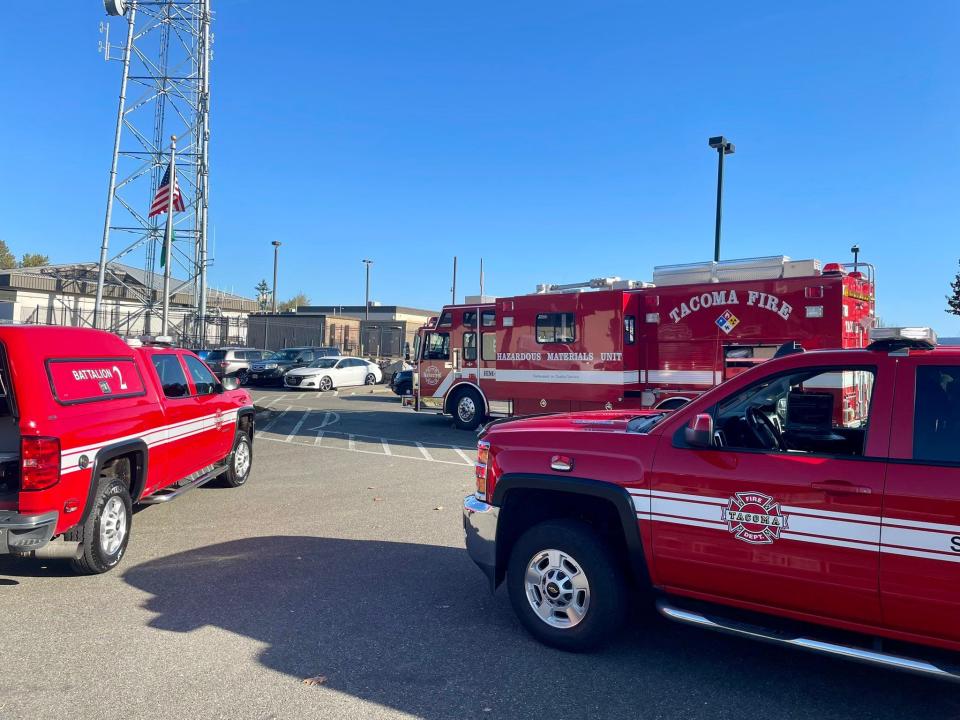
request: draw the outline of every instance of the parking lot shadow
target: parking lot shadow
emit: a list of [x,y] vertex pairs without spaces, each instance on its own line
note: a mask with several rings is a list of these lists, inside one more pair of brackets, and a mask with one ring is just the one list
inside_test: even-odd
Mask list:
[[775,703],[778,717],[849,717],[898,718],[924,716],[957,717],[960,709],[953,686],[688,629],[650,618],[627,632],[612,646],[591,656],[562,653],[536,644],[518,627],[502,592],[492,596],[462,549],[426,545],[299,536],[270,536],[226,542],[147,562],[126,571],[124,581],[152,595],[144,607],[157,615],[149,624],[164,631],[187,632],[209,625],[265,643],[260,662],[291,677],[291,682],[322,675],[326,687],[430,720],[475,717],[620,717],[709,718],[742,717],[744,705]]

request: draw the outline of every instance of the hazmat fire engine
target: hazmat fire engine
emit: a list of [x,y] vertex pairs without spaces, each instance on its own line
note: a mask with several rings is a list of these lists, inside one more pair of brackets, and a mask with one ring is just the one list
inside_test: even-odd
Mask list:
[[[784,343],[797,342],[807,349],[865,347],[868,329],[875,324],[875,269],[870,263],[826,263],[777,256],[655,267],[651,283],[603,277],[583,283],[538,286],[536,293],[444,307],[437,319],[420,329],[416,343],[414,390],[404,402],[414,410],[450,414],[459,428],[472,429],[491,417],[601,409],[640,408],[676,409],[710,388],[773,356]],[[834,389],[842,398],[837,413],[853,415],[864,391],[852,384]]]

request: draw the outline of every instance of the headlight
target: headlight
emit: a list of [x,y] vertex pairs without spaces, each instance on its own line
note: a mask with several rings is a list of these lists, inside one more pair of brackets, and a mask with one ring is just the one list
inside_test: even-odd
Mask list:
[[264,369],[271,370],[279,368],[277,363],[266,363],[268,364],[264,365]]

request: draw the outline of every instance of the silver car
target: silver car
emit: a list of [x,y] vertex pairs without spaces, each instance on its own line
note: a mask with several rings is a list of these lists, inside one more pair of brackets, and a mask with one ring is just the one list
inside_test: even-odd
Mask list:
[[249,374],[250,363],[258,361],[270,355],[270,351],[244,347],[222,347],[209,352],[206,362],[217,377],[221,379],[228,376],[235,377],[241,385],[246,384]]

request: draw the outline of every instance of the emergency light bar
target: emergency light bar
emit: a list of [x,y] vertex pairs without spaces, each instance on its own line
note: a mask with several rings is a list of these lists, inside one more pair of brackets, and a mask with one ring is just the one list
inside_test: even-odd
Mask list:
[[895,349],[902,348],[933,349],[937,344],[937,335],[930,327],[876,327],[869,329],[868,334],[870,341],[869,349]]

